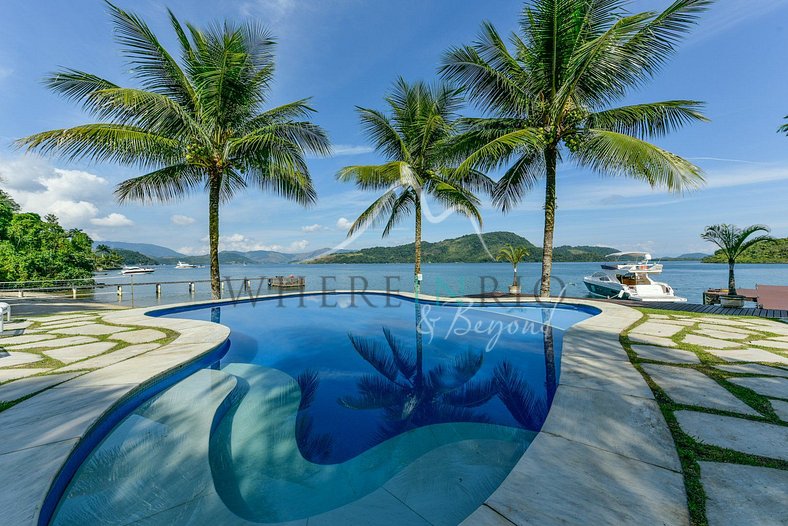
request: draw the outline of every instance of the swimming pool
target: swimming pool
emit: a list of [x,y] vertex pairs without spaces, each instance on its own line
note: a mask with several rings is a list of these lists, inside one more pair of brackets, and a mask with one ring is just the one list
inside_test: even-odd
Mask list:
[[214,362],[141,404],[110,431],[79,466],[56,509],[50,524],[306,524],[457,524],[483,502],[504,479],[542,427],[559,380],[562,333],[572,325],[599,312],[593,308],[562,305],[551,309],[541,305],[503,306],[444,305],[387,295],[318,294],[157,311],[162,316],[219,321],[232,329],[229,349]]

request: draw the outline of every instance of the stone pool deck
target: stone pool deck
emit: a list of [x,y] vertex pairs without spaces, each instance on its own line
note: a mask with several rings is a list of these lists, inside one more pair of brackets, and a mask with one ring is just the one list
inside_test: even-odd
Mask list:
[[[788,398],[784,387],[788,380],[788,324],[758,320],[651,314],[647,315],[626,306],[574,299],[567,303],[597,306],[603,312],[570,328],[564,336],[559,387],[544,428],[502,485],[464,524],[689,524],[690,518],[682,468],[693,465],[678,456],[674,439],[678,432],[715,446],[714,453],[737,452],[742,455],[724,462],[700,459],[696,462],[707,497],[706,514],[710,524],[788,523],[783,498],[787,491]],[[226,327],[206,322],[144,316],[154,308],[101,313],[84,313],[41,317],[6,325],[0,348],[0,415],[0,524],[37,525],[41,505],[56,475],[80,439],[113,407],[164,375],[195,360],[221,345],[230,333]]]

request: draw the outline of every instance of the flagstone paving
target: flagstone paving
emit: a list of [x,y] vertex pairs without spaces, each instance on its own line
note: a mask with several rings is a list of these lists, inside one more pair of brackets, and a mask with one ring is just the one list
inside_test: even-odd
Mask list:
[[82,360],[104,353],[117,345],[117,342],[108,341],[103,342],[98,342],[43,351],[44,354],[66,364]]
[[632,334],[642,334],[654,336],[670,337],[683,330],[683,326],[677,326],[672,324],[668,324],[660,322],[653,322],[649,321],[642,324],[632,331]]
[[788,471],[761,467],[714,462],[700,462],[701,478],[707,497],[707,516],[710,526],[754,525],[765,526],[788,525],[788,507],[785,502],[788,491]]
[[25,352],[9,351],[0,351],[0,368],[11,367],[37,362],[43,359],[43,357],[37,354]]
[[746,329],[739,327],[727,325],[723,327],[719,326],[722,324],[710,324],[700,323],[698,327],[698,331],[714,331],[727,333],[731,333],[748,336],[755,334],[759,334],[757,330]]
[[[745,374],[753,374],[769,376],[779,376],[788,378],[788,369],[757,364],[736,364],[734,365],[717,365],[716,368],[727,372]],[[757,362],[761,360],[753,360]]]
[[753,415],[758,415],[756,411],[740,400],[716,382],[701,372],[691,369],[649,364],[644,364],[643,368],[651,377],[667,394],[673,401],[680,404],[697,406]]
[[91,343],[99,341],[95,338],[86,336],[71,336],[73,337],[60,338],[25,344],[8,347],[14,350],[40,349],[64,347],[83,344],[86,343]]
[[788,402],[780,400],[770,400],[772,407],[780,420],[788,423]]
[[681,427],[685,432],[706,444],[717,446],[754,455],[788,461],[788,426],[784,426],[754,421],[733,417],[685,410],[674,413]]
[[734,342],[692,334],[690,334],[684,337],[683,342],[692,345],[697,345],[703,347],[718,348],[722,349],[729,348],[743,347],[740,342]]
[[678,345],[669,338],[655,336],[643,334],[635,333],[629,333],[629,339],[634,342],[654,345],[668,347],[675,347]]
[[159,340],[166,337],[166,334],[160,331],[152,329],[141,329],[143,330],[138,330],[116,334],[111,337],[113,339],[135,344],[147,343]]
[[73,373],[54,374],[30,377],[0,385],[0,402],[6,402],[13,401],[43,390],[66,381],[80,374],[81,373]]
[[[15,329],[0,336],[0,404],[11,402],[53,387],[91,370],[102,368],[157,349],[161,346],[162,342],[142,345],[129,345],[128,343],[159,341],[168,337],[163,331],[105,323],[100,313],[40,317],[8,323],[4,326]],[[125,340],[116,338],[121,334],[131,335]],[[46,364],[40,368],[34,365],[43,360]]]
[[[697,442],[683,438],[686,447],[692,450],[700,468],[700,479],[694,479],[704,487],[705,497],[688,495],[705,512],[694,520],[702,523],[704,514],[711,526],[742,524],[788,524],[788,506],[784,505],[788,489],[788,470],[778,463],[788,461],[788,425],[788,400],[788,324],[759,319],[724,317],[660,315],[657,319],[650,312],[643,323],[628,333],[630,342],[640,341],[644,336],[636,334],[640,326],[657,323],[664,324],[680,320],[694,325],[684,337],[678,332],[671,338],[674,348],[658,347],[630,344],[638,359],[662,362],[666,365],[641,363],[644,372],[677,404],[748,414],[749,419],[668,406],[680,429],[674,432],[687,435]],[[746,392],[729,388],[731,383],[766,397],[774,412],[761,413],[738,398]],[[719,457],[710,458],[704,448],[707,444],[726,449],[725,463],[719,462]],[[768,458],[756,466],[743,464],[741,453]],[[684,456],[685,477],[694,478],[698,472],[693,461]],[[678,362],[677,354],[683,350],[697,357],[682,366],[667,365]],[[726,379],[730,384],[717,382],[704,372],[712,372]],[[747,398],[754,406],[763,407],[763,399]],[[699,346],[704,353],[695,352]]]
[[734,340],[741,340],[746,339],[751,336],[748,334],[738,333],[718,330],[712,329],[701,329],[693,332],[693,334],[696,334],[713,338],[725,339]]
[[131,345],[116,351],[106,353],[90,359],[77,362],[57,369],[58,372],[88,369],[94,369],[103,368],[127,359],[156,349],[161,346],[157,344],[143,344],[141,345]]
[[0,382],[5,382],[39,374],[51,370],[47,368],[12,368],[10,369],[0,369]]
[[700,363],[700,358],[694,353],[690,351],[684,351],[678,349],[646,345],[632,345],[632,349],[640,358],[671,363]]
[[736,384],[747,388],[767,397],[788,399],[788,379],[776,377],[743,377],[741,378],[730,378],[729,381]]
[[99,324],[94,324],[96,323],[75,327],[60,329],[54,329],[52,332],[59,334],[82,335],[89,335],[93,336],[106,335],[117,333],[124,331],[127,331],[131,328]]
[[711,349],[705,351],[729,362],[764,362],[780,364],[788,364],[788,358],[765,350],[752,348],[744,349],[721,350]]
[[770,340],[766,339],[764,340],[758,340],[750,342],[753,345],[778,349],[784,350],[788,350],[788,342],[779,341],[775,340]]
[[25,344],[28,343],[41,341],[56,338],[56,335],[48,334],[25,334],[17,336],[4,337],[0,340],[0,344],[3,348],[9,345]]

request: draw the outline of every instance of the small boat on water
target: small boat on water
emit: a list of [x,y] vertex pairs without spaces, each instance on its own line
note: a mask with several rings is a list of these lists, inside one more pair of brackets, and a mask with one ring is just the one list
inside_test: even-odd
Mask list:
[[[652,280],[650,275],[662,273],[663,265],[659,263],[651,263],[651,254],[644,252],[616,252],[605,257],[609,258],[616,257],[620,260],[614,263],[606,263],[601,265],[602,270],[584,278],[584,283],[589,291],[594,295],[609,298],[616,298],[647,302],[652,301],[687,302],[686,298],[676,296],[673,289],[666,283]],[[627,258],[633,261],[619,261]]]
[[130,267],[125,267],[121,270],[121,274],[127,275],[140,274],[147,274],[155,272],[155,269],[135,266],[128,266]]
[[177,266],[176,264],[175,269],[189,269],[198,268],[198,265],[194,264],[185,263],[185,262],[178,261]]

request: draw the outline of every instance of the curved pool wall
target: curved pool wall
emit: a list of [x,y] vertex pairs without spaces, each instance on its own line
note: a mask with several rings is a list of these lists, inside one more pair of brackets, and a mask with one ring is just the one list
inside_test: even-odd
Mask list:
[[[363,361],[365,338],[372,349],[393,351],[391,341],[402,341],[401,314],[391,315],[392,309],[367,312],[360,299],[353,308],[348,294],[309,294],[155,310],[151,315],[219,320],[232,328],[230,349],[211,368],[204,368],[145,402],[124,418],[115,411],[103,426],[105,430],[120,421],[76,470],[52,524],[102,519],[90,513],[104,510],[111,517],[136,517],[151,524],[212,516],[223,523],[273,523],[328,515],[333,510],[355,506],[357,515],[381,505],[381,499],[424,500],[434,484],[422,487],[422,494],[396,494],[424,479],[424,470],[446,465],[447,476],[441,479],[445,487],[457,486],[456,477],[467,479],[463,490],[476,492],[477,499],[457,507],[456,495],[442,495],[461,514],[443,518],[454,524],[473,511],[498,486],[538,431],[546,413],[535,419],[526,414],[539,404],[517,411],[503,403],[480,418],[450,409],[446,415],[430,409],[421,423],[378,432],[377,440],[359,440],[326,456],[324,448],[333,413],[321,423],[320,387],[306,405],[302,393],[312,384],[292,369],[292,361],[320,365],[320,352],[287,356],[296,350],[337,347],[336,333],[343,332],[350,315],[353,334],[343,336],[347,358]],[[472,330],[451,336],[474,337],[475,348],[485,343],[485,362],[520,333],[500,335],[491,348],[487,321],[520,312],[519,320],[541,325],[545,318],[542,304],[520,304],[516,307],[473,304],[465,314],[480,324],[479,334]],[[446,360],[430,363],[430,355],[446,349],[435,343],[435,329],[417,331],[415,339],[432,337],[425,347],[427,377],[435,390],[467,395],[483,390],[467,379],[467,358],[442,381],[432,370],[446,370]],[[552,380],[546,377],[544,398],[551,402],[560,368],[561,335],[570,325],[600,312],[595,307],[558,305],[549,316],[556,369]],[[421,300],[414,316],[441,321],[444,309],[466,308]],[[338,300],[314,312],[328,325],[316,335],[302,329],[306,326],[319,330],[306,303],[323,302],[328,298]],[[281,337],[273,344],[269,333],[250,343],[246,330],[264,325]],[[332,437],[345,444],[370,418],[366,415],[352,425],[334,426],[355,431]],[[438,500],[411,504],[425,513],[439,504]],[[397,298],[409,304],[407,296],[366,294],[378,300]],[[280,349],[274,353],[251,349],[261,343]],[[514,375],[515,384],[534,384],[524,375]],[[289,326],[281,309],[296,309]],[[321,397],[336,404],[335,387]],[[169,428],[169,439],[161,438],[160,428],[150,422]],[[360,403],[342,409],[365,414]],[[545,332],[541,332],[541,359],[544,363]],[[444,336],[445,345],[454,346],[458,339]],[[266,498],[277,483],[275,503]],[[320,383],[334,381],[326,375],[316,375]],[[470,366],[470,371],[482,376],[483,367]],[[299,441],[299,429],[308,429],[305,440]],[[101,436],[82,443],[95,447]],[[166,466],[193,466],[167,472]],[[503,409],[508,410],[508,421],[500,419]],[[517,352],[534,359],[535,352]],[[490,376],[501,368],[499,360]],[[56,484],[50,495],[60,494]],[[337,367],[328,371],[349,373]],[[185,451],[187,458],[173,458]],[[290,476],[267,476],[273,472]]]

